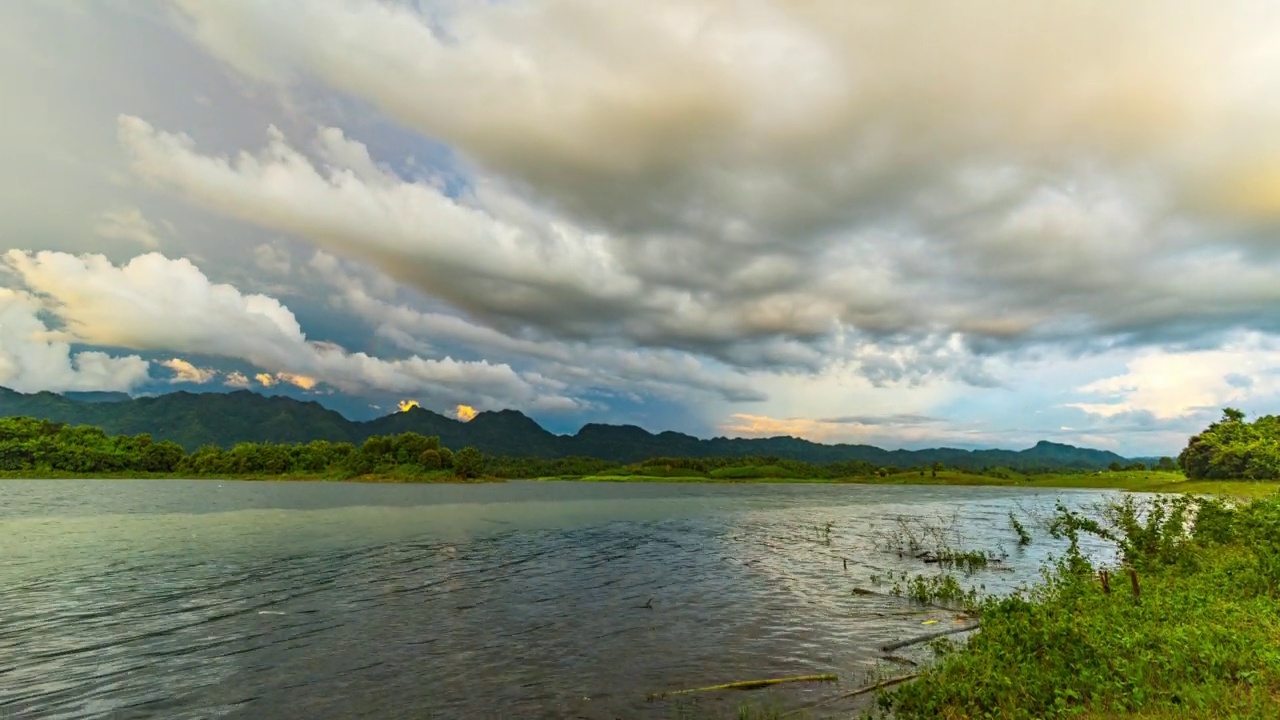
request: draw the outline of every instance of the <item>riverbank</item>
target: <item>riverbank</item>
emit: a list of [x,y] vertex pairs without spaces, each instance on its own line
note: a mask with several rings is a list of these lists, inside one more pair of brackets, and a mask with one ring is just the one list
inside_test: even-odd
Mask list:
[[748,477],[719,477],[700,475],[628,475],[606,474],[577,477],[550,477],[538,479],[589,482],[717,483],[804,483],[837,484],[993,486],[1050,489],[1109,489],[1140,492],[1202,494],[1244,498],[1266,497],[1280,492],[1280,481],[1189,481],[1181,473],[1154,471],[1128,471],[1088,473],[1055,473],[1035,475],[1008,473],[1001,477],[956,471],[940,471],[935,475],[931,473],[904,472],[881,476],[859,476],[840,478]]
[[[1107,489],[1137,492],[1198,494],[1251,499],[1272,496],[1280,492],[1280,481],[1190,481],[1178,473],[1151,471],[1130,471],[1091,473],[1058,473],[1026,476],[1014,475],[999,477],[955,471],[943,471],[936,474],[900,473],[884,476],[858,476],[839,478],[757,477],[715,477],[688,475],[625,475],[557,476],[534,478],[538,481],[645,483],[786,484],[930,485],[1016,487],[1042,489]],[[0,479],[181,479],[268,482],[346,482],[380,484],[434,483],[463,484],[506,482],[505,478],[486,476],[478,478],[462,478],[450,471],[373,473],[358,475],[293,473],[274,475],[260,474],[206,474],[125,472],[107,473],[78,473],[50,470],[36,471],[0,471]]]
[[390,484],[468,484],[505,482],[505,479],[492,477],[462,478],[449,471],[414,473],[403,472],[373,473],[352,476],[333,474],[315,474],[295,473],[274,475],[256,474],[218,474],[196,475],[180,473],[156,473],[134,472],[102,473],[74,473],[63,471],[45,470],[41,471],[0,471],[0,480],[11,479],[41,479],[58,480],[97,479],[108,480],[115,479],[126,480],[151,479],[268,482],[332,482]]
[[1217,503],[1201,507],[1191,531],[1183,520],[1188,500],[1181,498],[1154,506],[1155,522],[1138,521],[1137,503],[1112,509],[1111,521],[1059,512],[1053,527],[1066,537],[1084,535],[1093,521],[1113,531],[1126,561],[1122,568],[1097,568],[1070,551],[1049,572],[1047,583],[1031,591],[984,603],[980,609],[981,629],[962,646],[938,645],[940,657],[911,683],[883,694],[879,705],[897,720],[982,717],[1015,720],[1062,717],[1161,720],[1168,718],[1280,718],[1280,655],[1273,642],[1280,630],[1280,604],[1274,600],[1280,579],[1280,498],[1261,499],[1234,510]]

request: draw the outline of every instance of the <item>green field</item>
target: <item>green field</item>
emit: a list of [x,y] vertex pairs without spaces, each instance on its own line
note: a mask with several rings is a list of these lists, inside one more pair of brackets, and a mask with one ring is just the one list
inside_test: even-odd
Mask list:
[[775,466],[744,466],[719,469],[706,475],[692,475],[674,471],[670,474],[619,474],[615,471],[605,474],[576,477],[548,477],[541,480],[569,480],[587,482],[747,483],[889,484],[910,485],[1000,486],[1038,488],[1089,489],[1114,489],[1138,492],[1183,493],[1206,494],[1251,498],[1273,495],[1280,491],[1280,481],[1189,481],[1181,473],[1154,471],[1130,471],[1083,473],[1057,473],[1030,475],[1007,473],[1002,477],[946,470],[937,473],[901,472],[883,476],[858,476],[834,479],[784,477]]

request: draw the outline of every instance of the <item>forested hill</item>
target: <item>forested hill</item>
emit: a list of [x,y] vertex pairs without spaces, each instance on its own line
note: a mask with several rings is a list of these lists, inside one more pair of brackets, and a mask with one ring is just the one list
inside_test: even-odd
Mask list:
[[636,426],[587,424],[574,435],[554,435],[518,411],[484,412],[465,423],[419,407],[365,422],[351,421],[319,404],[279,396],[268,397],[246,390],[229,393],[176,393],[133,399],[112,394],[62,396],[54,393],[22,394],[0,387],[0,416],[23,416],[102,427],[109,435],[149,433],[157,440],[172,440],[190,451],[202,445],[229,447],[238,442],[305,442],[317,439],[358,443],[368,437],[412,431],[427,436],[438,436],[446,447],[474,446],[486,454],[550,459],[577,456],[629,463],[656,457],[722,457],[771,456],[817,463],[859,460],[889,467],[919,467],[939,462],[955,468],[1007,467],[1013,469],[1101,469],[1126,459],[1114,453],[1043,441],[1023,451],[942,449],[890,451],[868,445],[826,445],[791,437],[755,439],[701,439],[675,432],[651,433]]

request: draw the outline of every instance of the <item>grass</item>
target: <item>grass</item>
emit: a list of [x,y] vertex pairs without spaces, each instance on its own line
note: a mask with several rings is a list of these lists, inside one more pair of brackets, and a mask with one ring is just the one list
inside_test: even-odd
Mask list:
[[567,480],[587,482],[744,483],[795,483],[983,486],[1021,487],[1047,489],[1113,489],[1138,492],[1181,493],[1215,495],[1254,499],[1280,493],[1280,481],[1188,481],[1181,473],[1156,471],[1127,471],[1092,473],[1055,473],[1036,475],[1009,474],[1005,478],[951,470],[921,475],[916,472],[901,472],[883,476],[857,476],[838,478],[800,478],[783,476],[777,466],[763,466],[763,472],[757,473],[753,467],[734,467],[715,470],[710,476],[682,474],[677,470],[665,475],[611,473],[576,477],[569,476],[537,478],[541,480]]
[[693,483],[739,484],[746,483],[811,483],[828,484],[837,483],[850,484],[859,482],[860,478],[842,478],[834,479],[783,477],[726,477],[679,475],[660,475],[600,474],[587,476],[556,476],[535,478],[539,480],[556,480],[588,482]]
[[[1081,533],[1101,534],[1117,542],[1124,554],[1125,568],[1113,568],[1105,593],[1098,570],[1072,549],[1046,571],[1045,583],[1038,588],[980,604],[981,630],[962,647],[938,642],[939,660],[914,682],[880,696],[880,710],[899,720],[978,718],[1017,720],[1068,718],[1130,718],[1136,720],[1175,718],[1280,718],[1280,612],[1280,498],[1268,498],[1235,508],[1221,502],[1178,498],[1150,503],[1127,502],[1115,505],[1100,518],[1082,517],[1060,508],[1053,527],[1075,547]],[[1128,569],[1138,578],[1139,594],[1133,594]]]

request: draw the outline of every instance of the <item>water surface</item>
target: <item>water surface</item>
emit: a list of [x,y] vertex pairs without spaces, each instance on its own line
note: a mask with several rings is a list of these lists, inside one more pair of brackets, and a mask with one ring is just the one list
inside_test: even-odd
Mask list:
[[670,701],[646,702],[647,693],[764,677],[835,672],[842,685],[808,685],[698,699],[701,713],[731,712],[747,697],[791,707],[854,688],[875,668],[878,645],[955,622],[954,614],[883,595],[853,594],[889,572],[931,570],[918,561],[878,549],[899,518],[954,518],[966,547],[1008,549],[1005,566],[970,579],[996,592],[1037,580],[1037,568],[1055,545],[1043,537],[1019,550],[1006,517],[1010,511],[1047,511],[1059,497],[1076,508],[1105,498],[1110,492],[931,486],[619,484],[517,482],[483,485],[392,485],[202,481],[7,481],[0,490],[0,718],[75,718],[666,718],[689,710]]

